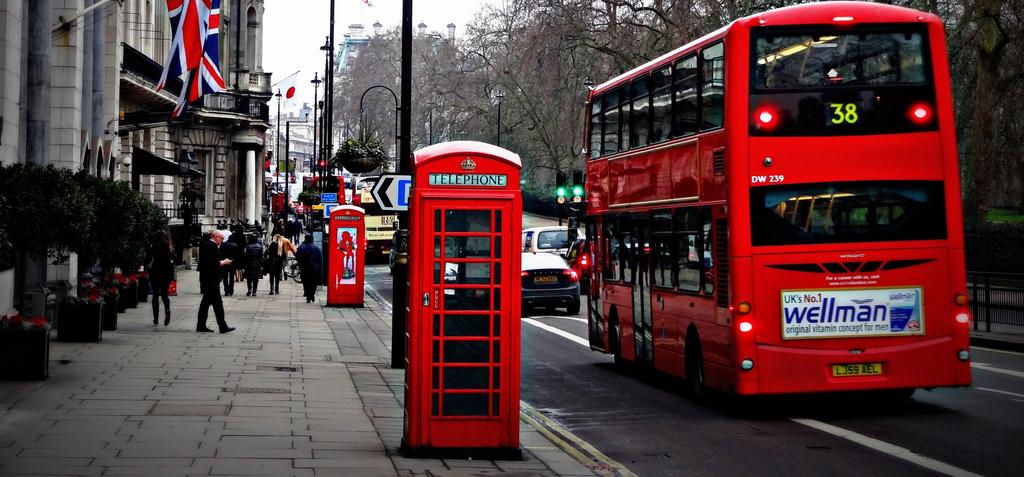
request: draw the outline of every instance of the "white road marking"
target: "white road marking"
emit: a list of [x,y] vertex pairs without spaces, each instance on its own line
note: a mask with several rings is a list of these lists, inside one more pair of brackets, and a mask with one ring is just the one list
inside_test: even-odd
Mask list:
[[1024,398],[1024,394],[1022,394],[1006,391],[989,388],[981,387],[974,387],[974,389],[979,390],[1011,396],[1019,398]]
[[589,342],[583,338],[577,336],[573,334],[540,322],[530,318],[523,318],[522,321],[567,339],[588,348],[589,350]]
[[582,318],[566,316],[556,316],[547,315],[543,316],[536,317],[538,318],[546,318],[568,320],[575,321],[583,323],[587,323],[587,318]]
[[1024,372],[1010,370],[994,367],[986,363],[972,362],[971,367],[974,368],[997,373],[1013,376],[1021,378],[1024,378]]
[[979,346],[972,346],[969,348],[973,351],[974,350],[981,350],[989,352],[993,352],[997,353],[1015,355],[1020,356],[1024,356],[1024,353],[1017,352],[1013,351],[1001,350],[990,348],[983,347]]
[[[981,477],[980,475],[918,454],[908,449],[901,447],[858,433],[812,419],[796,418],[789,418],[792,421],[847,440],[934,471],[946,475],[957,477]],[[529,318],[523,318],[522,321],[552,333],[589,348],[588,341],[570,333]],[[998,369],[989,367],[981,369],[993,370]],[[972,365],[979,365],[979,362]]]
[[792,421],[812,428],[847,440],[934,471],[946,475],[958,477],[980,477],[980,475],[915,453],[909,449],[890,444],[874,438],[812,419],[796,418],[790,418]]

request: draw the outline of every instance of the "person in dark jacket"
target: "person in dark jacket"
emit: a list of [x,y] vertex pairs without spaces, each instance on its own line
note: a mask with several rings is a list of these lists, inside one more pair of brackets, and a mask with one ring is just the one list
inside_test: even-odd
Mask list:
[[224,296],[232,296],[234,288],[234,271],[237,266],[238,250],[238,245],[229,236],[229,240],[223,240],[218,249],[220,259],[230,259],[231,263],[223,268],[222,273],[222,279],[224,291]]
[[170,319],[170,313],[168,291],[171,282],[174,278],[175,269],[174,262],[174,248],[169,233],[165,230],[160,230],[154,234],[151,246],[147,252],[146,264],[148,265],[149,282],[153,292],[152,306],[153,316],[153,324],[157,326],[159,315],[159,302],[163,301],[165,312],[164,326],[168,326]]
[[237,247],[237,254],[233,263],[234,275],[234,280],[238,282],[243,280],[243,275],[245,262],[244,258],[246,249],[248,242],[246,237],[245,230],[241,225],[234,225],[232,228],[232,234],[229,238]]
[[219,231],[215,230],[211,234],[209,238],[203,240],[199,247],[198,266],[201,292],[203,297],[198,310],[197,332],[213,332],[206,325],[209,309],[212,305],[220,333],[227,333],[236,329],[228,326],[225,320],[223,305],[220,292],[222,272],[223,267],[230,265],[232,261],[228,259],[220,259],[218,249],[225,236]]
[[304,238],[304,242],[299,247],[295,255],[300,267],[300,273],[307,303],[314,302],[317,288],[321,281],[322,265],[322,257],[320,249],[313,242],[313,235],[307,234]]
[[243,263],[248,287],[247,296],[256,296],[259,281],[263,273],[263,249],[255,235],[250,235],[248,240],[249,244],[245,250]]

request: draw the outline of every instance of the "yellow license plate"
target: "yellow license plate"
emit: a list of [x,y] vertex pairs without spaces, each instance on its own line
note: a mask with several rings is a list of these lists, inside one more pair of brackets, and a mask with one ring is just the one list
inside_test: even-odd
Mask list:
[[832,365],[832,373],[834,377],[864,376],[877,375],[882,375],[882,367],[881,363],[856,363],[854,364],[844,364]]
[[558,277],[553,275],[548,276],[538,276],[534,277],[534,283],[554,283],[558,281]]

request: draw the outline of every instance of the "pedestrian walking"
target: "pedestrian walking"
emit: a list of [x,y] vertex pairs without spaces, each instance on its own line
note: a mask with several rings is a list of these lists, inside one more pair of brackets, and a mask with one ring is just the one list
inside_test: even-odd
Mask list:
[[260,245],[259,240],[256,235],[249,235],[249,243],[246,248],[244,254],[244,273],[248,288],[246,296],[256,296],[259,281],[263,274],[263,257],[264,251],[262,246]]
[[285,262],[290,251],[293,255],[296,250],[290,241],[281,234],[275,234],[266,249],[266,264],[268,273],[270,280],[270,295],[279,294],[280,283]]
[[229,240],[236,244],[237,252],[233,263],[234,275],[233,279],[237,282],[243,281],[244,267],[245,262],[244,257],[248,243],[244,228],[236,224],[232,227],[233,232]]
[[215,229],[208,238],[204,239],[199,248],[198,268],[200,275],[200,285],[202,297],[198,313],[197,332],[213,332],[206,325],[209,307],[213,307],[216,320],[221,333],[227,333],[236,329],[228,326],[225,320],[223,306],[220,291],[223,268],[231,264],[231,259],[219,259],[219,247],[223,241],[223,234]]
[[165,313],[164,326],[168,325],[171,317],[168,290],[175,273],[174,258],[174,249],[170,235],[166,230],[159,230],[153,235],[151,245],[147,251],[146,266],[153,295],[152,301],[153,325],[159,324],[159,303],[163,302]]
[[289,224],[291,240],[294,243],[298,242],[299,238],[301,235],[304,226],[297,215]]
[[321,281],[322,267],[322,255],[320,249],[313,242],[313,237],[310,233],[304,236],[303,244],[300,245],[295,255],[300,267],[300,273],[304,290],[304,294],[307,303],[311,303],[315,301],[315,293]]
[[[228,238],[223,240],[218,249],[220,260],[229,259],[230,263],[222,268],[222,279],[224,291],[224,296],[232,296],[234,289],[234,281],[235,269],[241,264],[237,262],[238,254],[238,247],[236,243],[230,239],[230,235]],[[225,230],[217,230],[223,237]]]

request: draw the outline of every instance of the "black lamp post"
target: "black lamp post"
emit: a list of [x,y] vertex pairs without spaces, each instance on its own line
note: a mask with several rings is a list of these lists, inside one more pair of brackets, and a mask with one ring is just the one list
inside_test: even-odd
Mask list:
[[395,101],[395,153],[399,154],[399,141],[401,136],[399,129],[399,120],[401,108],[397,95],[391,88],[383,85],[375,85],[366,89],[361,96],[359,104],[360,118],[360,129],[362,126],[364,110],[363,105],[363,101],[367,93],[374,89],[380,88],[390,92]]
[[502,102],[504,94],[500,89],[496,93],[496,97],[498,101],[497,108],[497,138],[496,145],[499,146],[501,145],[501,112]]
[[322,127],[321,142],[322,156],[325,160],[326,166],[321,172],[321,190],[327,187],[325,177],[331,171],[330,158],[332,144],[330,131],[332,122],[331,94],[333,79],[333,75],[331,70],[333,46],[332,42],[333,32],[333,22],[334,2],[332,0],[331,5],[331,35],[325,38],[325,44],[320,47],[320,50],[325,52],[325,75],[323,80],[325,83],[325,97],[321,109],[322,119]]
[[274,95],[277,99],[277,126],[275,129],[276,142],[275,151],[275,167],[274,165],[275,175],[276,191],[280,193],[280,137],[280,124],[281,102],[282,95],[280,90]]
[[433,124],[433,114],[434,110],[438,105],[437,99],[431,99],[427,106],[429,106],[428,121],[429,128],[428,135],[428,145],[432,145],[434,143]]
[[317,93],[319,84],[323,82],[318,78],[318,73],[315,73],[314,79],[310,81],[314,86],[314,96],[313,127],[312,131],[313,141],[313,145],[312,149],[313,153],[313,157],[311,160],[310,168],[315,174],[319,172],[318,165],[319,156],[317,148],[317,122],[318,100],[318,95]]

